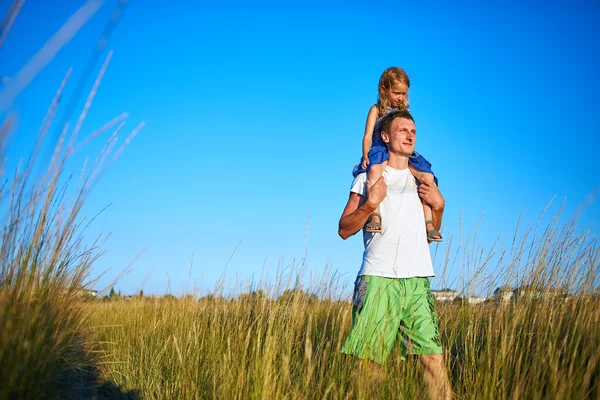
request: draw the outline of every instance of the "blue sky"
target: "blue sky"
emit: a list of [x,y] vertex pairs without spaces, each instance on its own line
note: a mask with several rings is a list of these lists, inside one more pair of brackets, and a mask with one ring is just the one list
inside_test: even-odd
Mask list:
[[[254,4],[230,2],[225,6],[152,1],[131,1],[94,70],[95,76],[108,49],[115,52],[79,137],[83,138],[120,113],[128,112],[127,132],[144,120],[145,127],[97,185],[83,211],[91,216],[110,204],[87,231],[90,238],[102,232],[110,234],[93,274],[107,270],[95,287],[104,288],[144,249],[129,273],[114,286],[123,292],[163,293],[168,289],[178,295],[194,282],[201,292],[212,289],[227,265],[226,277],[233,282],[259,278],[267,273],[273,282],[278,266],[288,268],[306,258],[305,274],[319,276],[325,267],[337,272],[349,285],[361,264],[362,240],[358,235],[344,242],[337,235],[337,222],[347,199],[352,167],[360,160],[362,134],[368,109],[376,100],[378,77],[387,66],[401,66],[411,75],[411,110],[417,122],[417,149],[432,162],[447,202],[443,232],[448,240],[437,249],[437,269],[453,236],[451,253],[481,218],[478,239],[486,249],[500,236],[509,243],[523,208],[525,224],[533,224],[548,202],[555,198],[548,212],[553,215],[565,200],[565,217],[570,218],[586,203],[579,224],[598,234],[600,177],[596,153],[600,145],[597,110],[600,105],[598,2],[507,3],[493,6],[472,2],[455,3],[313,2],[291,5],[263,2]],[[64,96],[70,96],[116,2],[108,1],[15,101],[12,108],[19,111],[19,126],[8,147],[9,165],[27,153],[53,95],[69,66],[75,69]],[[68,1],[47,10],[40,0],[26,1],[0,54],[0,76],[12,77],[84,1]],[[96,154],[111,134],[105,132],[67,165],[76,172],[86,156]],[[445,283],[454,288],[462,275],[456,265],[447,272]],[[10,4],[0,1],[2,15]]]

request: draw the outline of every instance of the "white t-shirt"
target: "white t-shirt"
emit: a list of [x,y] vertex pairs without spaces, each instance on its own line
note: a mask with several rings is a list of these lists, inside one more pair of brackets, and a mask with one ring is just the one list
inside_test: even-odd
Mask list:
[[[357,276],[370,275],[393,278],[432,277],[434,274],[429,247],[426,236],[425,222],[422,204],[418,195],[416,181],[409,169],[399,170],[387,166],[383,173],[384,178],[387,185],[387,195],[380,205],[380,212],[382,220],[382,233],[367,233],[363,228],[363,236],[365,248],[362,266]],[[350,191],[367,197],[366,185],[367,173],[362,173],[355,178]]]

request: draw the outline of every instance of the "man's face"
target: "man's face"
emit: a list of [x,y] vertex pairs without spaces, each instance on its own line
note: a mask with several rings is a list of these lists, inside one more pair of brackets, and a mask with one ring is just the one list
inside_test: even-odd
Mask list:
[[390,132],[382,132],[382,138],[388,145],[388,151],[391,153],[410,156],[414,151],[416,140],[416,126],[412,120],[404,118],[395,118],[392,122],[390,128]]

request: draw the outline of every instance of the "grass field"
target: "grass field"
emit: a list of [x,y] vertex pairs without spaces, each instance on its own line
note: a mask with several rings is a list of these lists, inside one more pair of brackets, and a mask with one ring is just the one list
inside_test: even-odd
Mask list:
[[[338,352],[351,324],[351,306],[348,302],[309,301],[305,295],[280,301],[259,298],[243,300],[203,299],[199,301],[142,299],[113,301],[91,306],[94,310],[90,319],[93,341],[98,344],[102,378],[119,385],[124,393],[138,393],[144,398],[373,398],[377,395],[383,398],[421,398],[425,396],[418,363],[413,359],[401,361],[396,350],[384,366],[385,375],[382,381],[372,382],[361,375],[356,361]],[[471,306],[449,305],[438,306],[441,323],[442,340],[447,349],[446,357],[456,398],[480,399],[533,398],[541,399],[556,398],[573,399],[600,398],[600,356],[600,298],[580,297],[554,301],[528,301],[521,303]]]

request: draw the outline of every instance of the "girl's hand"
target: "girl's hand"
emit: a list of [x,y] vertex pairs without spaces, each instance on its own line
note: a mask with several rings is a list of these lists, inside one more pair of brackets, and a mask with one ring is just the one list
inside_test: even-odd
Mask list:
[[366,170],[368,165],[370,164],[370,160],[369,160],[368,156],[364,156],[363,159],[362,165],[362,169],[364,169]]

